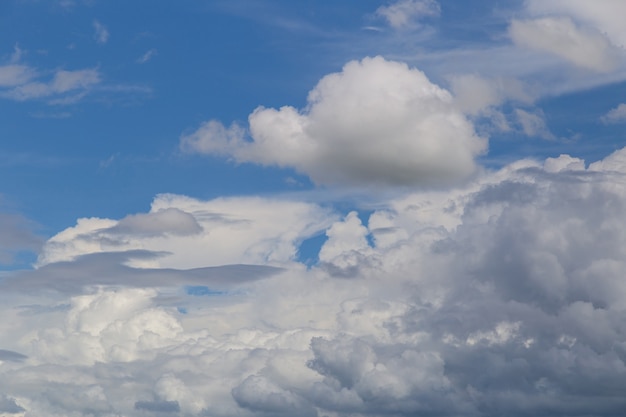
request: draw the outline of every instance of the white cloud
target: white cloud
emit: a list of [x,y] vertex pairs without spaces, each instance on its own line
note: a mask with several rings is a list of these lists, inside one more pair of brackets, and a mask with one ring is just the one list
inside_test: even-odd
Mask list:
[[101,75],[97,69],[84,69],[82,70],[57,70],[51,80],[45,82],[23,77],[22,79],[14,78],[15,84],[9,89],[0,92],[2,96],[19,101],[47,98],[53,98],[59,102],[63,100],[68,100],[74,102],[83,97],[95,86],[101,82]]
[[509,28],[509,34],[514,42],[520,46],[535,49],[553,54],[569,61],[579,67],[602,72],[609,72],[617,66],[617,52],[606,37],[600,33],[580,28],[569,17],[545,17],[529,20],[513,20]]
[[408,27],[416,24],[419,19],[426,17],[438,16],[440,12],[440,8],[439,3],[435,0],[399,0],[387,6],[381,6],[376,10],[376,14],[382,17],[387,21],[389,25],[396,29]]
[[487,141],[477,136],[471,123],[457,108],[449,92],[431,83],[423,73],[404,64],[377,57],[347,63],[341,72],[325,76],[309,94],[307,107],[302,112],[288,106],[279,109],[257,108],[249,117],[251,142],[244,140],[244,130],[235,124],[228,128],[215,121],[207,122],[197,131],[181,138],[181,148],[201,153],[232,156],[236,161],[295,168],[319,184],[416,184],[427,185],[452,183],[468,177],[475,171],[474,158],[486,151]]
[[0,87],[13,87],[19,85],[24,84],[28,82],[36,76],[36,72],[31,68],[25,65],[13,64],[6,65],[0,66]]
[[150,213],[132,215],[120,220],[91,218],[78,220],[76,226],[67,229],[54,236],[44,245],[38,261],[39,266],[62,261],[70,261],[82,255],[107,252],[136,251],[148,251],[162,255],[158,257],[132,259],[128,264],[132,266],[170,268],[193,268],[226,264],[253,263],[287,264],[294,260],[297,253],[297,244],[302,240],[326,228],[333,221],[328,216],[328,210],[315,205],[293,201],[282,201],[251,197],[224,198],[208,201],[201,201],[181,196],[169,195],[160,195],[153,201]]
[[[486,172],[471,183],[446,191],[419,191],[385,202],[364,222],[353,212],[340,219],[333,213],[308,204],[270,199],[231,198],[205,202],[178,196],[158,196],[150,212],[119,221],[88,219],[47,242],[48,250],[59,242],[59,262],[1,281],[0,336],[0,411],[52,416],[91,415],[139,417],[151,412],[225,416],[306,415],[402,416],[422,414],[455,415],[535,415],[543,413],[548,402],[553,415],[570,415],[572,411],[601,416],[618,415],[625,405],[620,390],[626,382],[626,370],[620,350],[626,345],[624,328],[626,252],[626,203],[625,148],[585,168],[585,161],[566,155],[541,161],[520,160],[495,172]],[[325,229],[329,238],[321,250],[322,264],[308,269],[291,262],[285,270],[251,280],[228,276],[228,269],[216,270],[226,291],[201,297],[186,294],[183,285],[200,285],[198,279],[210,270],[119,269],[120,254],[101,253],[72,260],[75,255],[93,252],[86,242],[98,243],[100,252],[114,246],[105,239],[123,239],[120,250],[130,251],[128,242],[138,242],[153,251],[159,245],[185,252],[200,247],[207,262],[248,259],[252,242],[279,248],[281,230],[297,229],[293,236],[306,236],[304,223]],[[62,281],[73,275],[92,286],[68,298],[37,290],[46,281]],[[176,258],[178,266],[194,266],[198,258]],[[211,290],[218,281],[215,276],[204,282]],[[334,274],[347,266],[352,274]],[[99,268],[85,269],[88,259]]]
[[105,26],[103,24],[96,20],[95,19],[93,23],[94,33],[94,38],[98,44],[106,44],[108,41],[110,36],[109,32]]
[[608,113],[601,117],[601,121],[606,124],[621,123],[626,121],[626,104],[622,103],[615,108],[611,109]]
[[615,46],[622,47],[626,47],[626,29],[623,24],[622,16],[626,15],[626,4],[620,0],[598,0],[591,2],[584,0],[526,0],[524,6],[527,12],[534,15],[563,15],[570,16],[576,20],[588,26],[593,28],[599,33],[605,34]]

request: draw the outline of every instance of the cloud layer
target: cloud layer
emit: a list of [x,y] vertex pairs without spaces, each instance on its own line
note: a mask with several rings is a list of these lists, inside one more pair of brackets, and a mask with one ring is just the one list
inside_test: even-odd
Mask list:
[[[87,219],[49,240],[39,270],[2,280],[3,293],[12,295],[2,304],[0,389],[5,395],[0,404],[9,415],[143,416],[152,413],[187,416],[301,416],[404,416],[422,414],[478,416],[523,415],[619,415],[626,405],[622,389],[626,381],[626,286],[622,283],[626,267],[626,169],[626,148],[592,164],[567,155],[541,161],[521,160],[452,190],[414,192],[388,202],[363,221],[354,212],[342,217],[314,205],[269,199],[222,199],[206,202],[170,195],[157,197],[150,212],[119,220]],[[205,266],[245,259],[262,263],[282,262],[286,268],[246,280],[229,278],[226,269],[215,269],[202,288],[198,276],[210,270],[167,269],[163,265]],[[29,283],[55,279],[55,268],[65,276],[81,274],[90,287],[71,296],[69,301],[33,292]],[[300,238],[324,228],[328,238],[321,248],[319,265],[307,269],[292,260]],[[172,253],[157,260],[156,269],[119,268],[125,260],[118,254],[142,251]]]
[[181,138],[181,149],[205,154],[230,156],[237,161],[294,168],[320,184],[405,184],[436,185],[453,183],[472,175],[476,167],[473,159],[486,151],[487,141],[476,134],[472,124],[455,106],[450,93],[430,82],[423,73],[404,64],[377,57],[347,63],[341,72],[325,76],[309,94],[307,107],[301,111],[288,106],[277,109],[259,107],[249,117],[250,141],[246,140],[244,129],[236,125],[227,128],[217,121],[208,121],[195,132]]

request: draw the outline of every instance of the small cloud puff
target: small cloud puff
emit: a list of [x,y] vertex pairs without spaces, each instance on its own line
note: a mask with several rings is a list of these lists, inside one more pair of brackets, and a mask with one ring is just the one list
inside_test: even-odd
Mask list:
[[418,20],[424,17],[431,17],[440,15],[440,6],[436,0],[400,0],[387,6],[381,6],[376,10],[376,14],[384,18],[390,26],[396,29],[404,28],[414,26]]

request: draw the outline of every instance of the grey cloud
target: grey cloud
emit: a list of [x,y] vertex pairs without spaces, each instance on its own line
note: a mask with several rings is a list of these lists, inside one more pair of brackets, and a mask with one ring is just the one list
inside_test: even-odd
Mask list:
[[[11,316],[25,324],[10,346],[28,356],[28,360],[3,363],[0,388],[35,415],[101,415],[141,415],[175,413],[188,416],[413,416],[417,415],[487,417],[513,416],[618,417],[626,407],[626,286],[626,175],[614,170],[624,149],[588,171],[564,157],[545,166],[531,161],[520,162],[491,174],[466,189],[448,192],[438,207],[431,194],[417,194],[395,203],[368,230],[353,214],[331,227],[329,263],[341,268],[344,258],[335,256],[355,251],[362,259],[354,279],[338,279],[327,272],[327,265],[283,271],[250,265],[186,270],[142,270],[123,266],[128,258],[158,256],[153,252],[108,253],[81,257],[73,262],[57,263],[2,281],[3,289],[31,294],[36,287],[60,288],[74,295],[62,309],[24,308]],[[152,289],[104,288],[84,293],[80,285],[173,286],[183,282],[242,291],[213,298],[194,297],[193,308],[179,314],[175,293]],[[385,235],[385,244],[362,244],[364,234],[381,229],[405,232]],[[423,217],[423,210],[436,211],[438,216]],[[445,223],[456,212],[458,225]]]
[[178,401],[137,401],[135,404],[135,409],[139,410],[143,410],[150,411],[158,413],[177,413],[180,411],[180,407]]
[[0,282],[0,287],[5,291],[25,292],[49,289],[71,294],[77,294],[83,291],[85,287],[96,286],[159,287],[159,286],[206,285],[217,290],[225,290],[241,284],[269,277],[280,272],[281,268],[259,265],[229,265],[188,269],[189,270],[136,268],[123,265],[129,260],[154,258],[163,254],[148,251],[136,250],[137,251],[113,252],[84,255],[72,262],[59,262],[46,265],[36,270],[13,273]]
[[33,233],[33,224],[22,216],[16,214],[0,213],[0,229],[2,232],[0,235],[0,264],[4,263],[6,264],[12,262],[16,253],[20,251],[37,251],[43,243],[42,239]]
[[25,409],[17,404],[14,398],[11,398],[0,394],[0,412],[8,414],[17,414],[25,411]]
[[144,236],[160,236],[167,234],[186,236],[198,233],[202,231],[202,227],[199,225],[194,216],[181,210],[174,208],[168,208],[152,213],[140,214],[128,216],[119,221],[117,225],[106,230],[106,232],[117,234],[128,234]]
[[305,400],[300,396],[290,390],[283,389],[275,385],[266,378],[259,376],[250,376],[244,380],[241,384],[232,390],[232,395],[236,402],[242,407],[257,412],[272,416],[277,415],[299,416],[306,417],[316,417],[318,412]]
[[0,349],[0,361],[22,362],[23,361],[29,357],[20,353],[8,350]]

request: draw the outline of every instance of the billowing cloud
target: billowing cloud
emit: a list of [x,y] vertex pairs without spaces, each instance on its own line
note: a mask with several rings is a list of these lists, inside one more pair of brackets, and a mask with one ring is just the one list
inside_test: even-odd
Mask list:
[[[521,160],[447,191],[416,191],[383,203],[364,220],[353,211],[342,218],[306,204],[267,199],[230,199],[205,202],[176,196],[158,196],[149,213],[117,220],[89,220],[48,241],[61,244],[58,261],[11,278],[10,295],[0,307],[3,318],[0,345],[5,359],[0,364],[0,405],[8,412],[55,416],[177,414],[193,416],[344,415],[364,416],[455,415],[473,416],[574,415],[615,416],[626,407],[622,388],[626,383],[625,274],[626,270],[626,148],[590,165],[568,154],[542,161]],[[270,274],[225,285],[224,290],[210,291],[228,269],[120,269],[120,254],[106,251],[111,239],[141,242],[148,251],[150,239],[176,241],[184,252],[190,249],[178,239],[195,239],[212,230],[222,245],[237,240],[238,227],[254,242],[268,240],[273,248],[282,245],[268,211],[277,211],[296,235],[305,235],[302,218],[326,230],[327,238],[320,251],[320,264],[308,269],[294,262]],[[37,274],[40,283],[74,273],[92,285],[66,299],[38,293],[25,283]],[[194,242],[203,247],[207,264],[229,259],[247,259],[250,245],[234,244],[228,250],[240,253],[211,258],[214,247],[208,239]],[[202,275],[214,274],[204,291],[189,291]],[[84,243],[90,239],[103,245],[97,254],[74,256],[94,251]],[[163,228],[153,228],[149,215],[164,216]],[[151,274],[138,285],[124,285],[143,274]],[[260,214],[253,218],[245,208],[255,205]],[[193,216],[201,230],[194,228],[185,213]],[[83,269],[88,259],[100,269]],[[199,261],[178,259],[179,266]],[[256,223],[271,222],[266,231]],[[8,280],[1,281],[5,295]]]
[[277,109],[259,107],[249,117],[250,141],[246,140],[244,130],[235,124],[228,128],[216,121],[207,122],[195,132],[181,137],[181,146],[183,150],[207,154],[229,156],[238,161],[294,168],[321,184],[449,184],[467,177],[475,171],[474,158],[486,151],[487,140],[476,135],[472,124],[457,108],[449,92],[430,82],[423,73],[404,64],[377,57],[347,63],[341,72],[325,76],[309,94],[307,107],[301,111],[288,106]]
[[399,0],[386,6],[381,6],[376,10],[376,14],[384,18],[391,27],[398,29],[414,25],[420,18],[427,17],[438,16],[440,12],[440,6],[436,0]]

